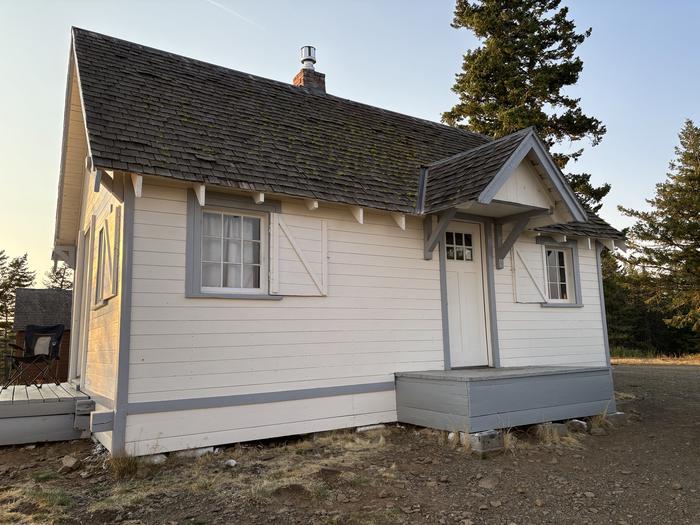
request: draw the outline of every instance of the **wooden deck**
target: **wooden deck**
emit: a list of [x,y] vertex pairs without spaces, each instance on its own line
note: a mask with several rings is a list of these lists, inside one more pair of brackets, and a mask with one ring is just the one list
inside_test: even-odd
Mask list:
[[590,416],[602,413],[615,411],[611,371],[606,367],[549,367],[490,368],[422,371],[396,373],[397,412],[399,421],[443,430],[474,432]]
[[89,400],[89,396],[77,390],[69,383],[56,384],[45,384],[40,388],[33,385],[14,385],[0,391],[0,445],[5,445],[81,438],[82,432],[76,428],[76,409],[78,402]]

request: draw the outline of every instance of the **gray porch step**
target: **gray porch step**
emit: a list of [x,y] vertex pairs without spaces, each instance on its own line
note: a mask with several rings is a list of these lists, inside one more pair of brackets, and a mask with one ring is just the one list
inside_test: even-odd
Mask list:
[[77,390],[67,382],[60,385],[45,384],[40,388],[33,385],[14,385],[0,392],[0,445],[20,444],[47,441],[57,441],[81,438],[83,432],[75,428],[76,424],[76,408],[78,404],[83,405],[80,410],[85,411],[85,404],[90,402],[88,395]]
[[396,392],[398,421],[449,431],[476,432],[594,415],[604,412],[615,412],[611,371],[606,367],[520,367],[492,369],[487,368],[441,371],[402,372],[396,374]]

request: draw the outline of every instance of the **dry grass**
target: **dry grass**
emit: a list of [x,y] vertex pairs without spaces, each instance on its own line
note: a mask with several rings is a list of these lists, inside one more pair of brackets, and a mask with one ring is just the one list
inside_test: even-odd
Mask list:
[[682,365],[687,366],[700,366],[700,354],[696,354],[678,357],[661,356],[653,357],[612,357],[611,361],[613,365],[673,365],[678,366]]
[[114,477],[118,480],[122,480],[134,477],[137,474],[139,462],[136,457],[124,455],[125,456],[114,456],[108,459],[108,466]]

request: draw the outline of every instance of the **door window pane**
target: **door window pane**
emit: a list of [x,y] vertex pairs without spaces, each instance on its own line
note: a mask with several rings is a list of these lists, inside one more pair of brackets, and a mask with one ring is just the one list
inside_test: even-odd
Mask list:
[[473,261],[472,238],[471,234],[469,234],[458,232],[446,232],[445,237],[445,243],[446,257],[448,260]]

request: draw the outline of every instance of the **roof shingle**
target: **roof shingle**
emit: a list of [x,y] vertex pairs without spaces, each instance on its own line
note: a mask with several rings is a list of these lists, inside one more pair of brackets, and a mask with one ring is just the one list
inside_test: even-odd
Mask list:
[[13,327],[14,331],[25,330],[27,325],[33,324],[38,325],[44,325],[63,324],[66,329],[70,329],[71,321],[72,290],[18,288],[16,292],[15,314]]
[[[424,209],[428,211],[441,209],[478,197],[526,136],[529,128],[495,141],[483,135],[362,104],[353,101],[218,66],[89,31],[73,28],[73,39],[93,166],[240,189],[268,192],[408,213],[417,213],[421,166],[429,167]],[[593,222],[557,226],[572,231],[607,231],[597,221],[604,223],[610,236],[621,234],[593,215]]]

